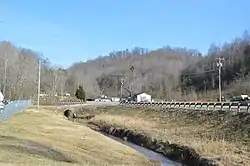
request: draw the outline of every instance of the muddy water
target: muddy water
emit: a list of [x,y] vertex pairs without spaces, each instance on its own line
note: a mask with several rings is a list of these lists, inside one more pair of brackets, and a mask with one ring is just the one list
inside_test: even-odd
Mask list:
[[161,166],[181,166],[181,164],[174,162],[170,160],[162,155],[152,151],[140,146],[134,144],[126,141],[123,141],[122,139],[112,136],[105,134],[104,135],[106,136],[121,143],[130,147],[136,150],[148,158],[149,160],[159,162],[161,163]]

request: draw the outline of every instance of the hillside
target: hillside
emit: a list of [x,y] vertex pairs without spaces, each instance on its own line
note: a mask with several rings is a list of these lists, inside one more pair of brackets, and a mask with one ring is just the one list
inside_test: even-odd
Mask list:
[[119,95],[120,90],[120,86],[117,78],[111,76],[116,75],[125,75],[127,79],[124,84],[126,88],[135,92],[145,91],[157,97],[167,97],[173,91],[173,87],[178,83],[178,78],[181,70],[195,62],[199,59],[198,52],[182,49],[175,49],[168,47],[152,51],[146,51],[146,49],[136,48],[130,51],[121,51],[110,53],[110,55],[82,63],[75,64],[68,70],[72,79],[78,78],[80,83],[83,83],[87,93],[94,96],[99,95],[102,93],[113,96]]
[[222,72],[222,84],[223,94],[229,96],[236,93],[250,93],[248,82],[250,48],[250,36],[245,32],[242,36],[235,39],[230,43],[226,43],[221,46],[212,45],[206,56],[201,54],[199,51],[193,49],[164,47],[154,50],[136,47],[130,50],[113,51],[109,55],[101,56],[95,59],[84,62],[77,62],[67,69],[63,69],[53,65],[49,61],[38,53],[32,50],[17,47],[8,41],[0,42],[0,73],[2,77],[0,77],[0,87],[7,98],[15,99],[24,98],[35,98],[37,94],[38,66],[38,59],[42,59],[41,86],[41,91],[51,94],[61,94],[68,92],[74,95],[76,88],[82,84],[88,97],[96,97],[102,94],[114,96],[120,95],[120,82],[114,75],[123,75],[127,78],[124,84],[124,91],[125,95],[130,91],[137,92],[144,91],[152,94],[154,98],[173,99],[179,100],[185,98],[193,99],[202,98],[218,98],[218,69],[216,65],[216,58],[220,57],[224,57]]
[[78,85],[83,85],[88,97],[95,97],[104,94],[116,96],[120,94],[119,85],[116,78],[109,76],[119,74],[125,75],[127,79],[124,86],[134,91],[134,92],[145,91],[152,94],[156,97],[167,97],[172,94],[175,85],[178,83],[180,71],[191,64],[195,62],[201,57],[199,51],[176,48],[165,47],[160,49],[151,51],[141,48],[135,48],[131,50],[128,50],[113,52],[106,56],[100,57],[94,60],[81,63],[75,63],[68,69],[59,68],[50,63],[48,59],[46,59],[34,51],[22,48],[18,48],[9,42],[4,41],[0,43],[0,72],[3,77],[0,78],[1,88],[5,94],[6,97],[14,99],[35,97],[37,91],[38,69],[38,59],[42,59],[41,84],[41,91],[52,94],[70,92],[73,96]]
[[[210,96],[204,95],[208,98],[214,97],[218,97],[217,93],[218,85],[218,68],[216,63],[218,62],[216,58],[220,57],[223,58],[222,63],[223,64],[221,74],[223,94],[227,97],[234,95],[238,95],[242,93],[246,94],[250,93],[249,75],[250,69],[250,38],[249,33],[245,32],[242,37],[236,38],[230,43],[226,43],[220,47],[214,46],[209,50],[208,55],[203,57],[196,63],[183,70],[180,78],[180,82],[183,94],[196,94],[201,93],[206,94],[210,93]],[[212,94],[209,92],[214,92]]]

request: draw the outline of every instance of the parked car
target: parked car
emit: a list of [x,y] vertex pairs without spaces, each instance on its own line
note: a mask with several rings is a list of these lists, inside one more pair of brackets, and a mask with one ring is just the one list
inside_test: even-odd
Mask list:
[[8,100],[4,100],[3,103],[5,105],[6,105],[10,102]]
[[247,95],[241,95],[237,96],[232,96],[230,100],[232,102],[245,102],[249,101],[249,96]]

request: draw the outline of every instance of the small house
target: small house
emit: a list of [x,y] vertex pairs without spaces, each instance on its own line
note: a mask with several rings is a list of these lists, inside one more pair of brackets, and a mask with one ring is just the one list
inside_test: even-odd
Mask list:
[[152,100],[151,95],[144,93],[136,93],[138,94],[134,94],[133,97],[133,101],[138,102],[151,102]]
[[64,96],[69,96],[67,97],[71,96],[70,93],[65,93]]

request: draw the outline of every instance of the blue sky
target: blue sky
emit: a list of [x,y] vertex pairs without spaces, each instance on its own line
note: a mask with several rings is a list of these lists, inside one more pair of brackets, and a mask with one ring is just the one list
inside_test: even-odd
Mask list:
[[100,55],[104,55],[114,50],[119,50],[138,46],[152,49],[161,47],[165,45],[186,47],[197,49],[205,53],[212,42],[219,44],[226,41],[230,41],[236,36],[241,36],[244,30],[249,30],[250,26],[249,17],[249,12],[250,1],[246,0],[145,0],[72,0],[68,1],[50,0],[37,1],[31,0],[1,0],[0,7],[0,40],[8,40],[19,46],[33,49],[42,53],[54,63],[66,67],[70,66],[74,62],[97,58]]

